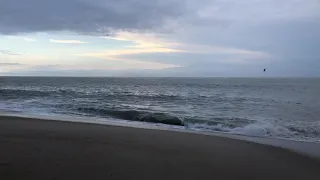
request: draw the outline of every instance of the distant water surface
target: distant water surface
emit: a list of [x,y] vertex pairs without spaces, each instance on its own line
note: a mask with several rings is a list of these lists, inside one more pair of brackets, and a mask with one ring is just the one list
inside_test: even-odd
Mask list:
[[215,131],[253,136],[268,136],[278,138],[289,138],[299,140],[316,141],[320,142],[320,79],[313,78],[290,79],[260,78],[79,78],[23,77],[0,77],[0,110],[33,114],[78,116],[87,117],[96,117],[117,120],[141,121],[145,122],[180,126],[184,128],[205,131]]

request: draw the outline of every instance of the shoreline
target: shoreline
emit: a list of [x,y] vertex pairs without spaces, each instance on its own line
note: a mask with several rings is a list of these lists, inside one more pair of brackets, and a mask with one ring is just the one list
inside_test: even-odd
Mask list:
[[65,121],[44,120],[31,118],[0,116],[0,154],[5,155],[0,157],[0,179],[7,179],[117,179],[216,179],[319,179],[320,160],[298,154],[285,149],[226,137],[171,131],[91,124],[77,123]]
[[245,135],[210,131],[201,131],[190,129],[186,129],[181,126],[177,126],[171,125],[151,123],[122,120],[107,120],[103,118],[76,117],[69,116],[49,115],[39,115],[23,113],[15,113],[1,112],[0,110],[0,118],[11,117],[15,118],[32,119],[49,121],[66,122],[88,124],[92,124],[106,126],[124,127],[142,129],[156,130],[177,132],[194,134],[203,135],[214,136],[233,139],[243,141],[253,142],[259,144],[271,146],[281,148],[313,158],[320,159],[320,143],[318,142],[297,140],[293,139],[279,138],[269,137],[249,136]]

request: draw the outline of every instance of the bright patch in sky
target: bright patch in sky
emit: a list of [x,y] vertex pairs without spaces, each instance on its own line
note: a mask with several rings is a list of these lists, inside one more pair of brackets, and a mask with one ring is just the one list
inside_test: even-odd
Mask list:
[[83,41],[77,40],[62,40],[50,39],[50,42],[55,43],[70,44],[83,44],[88,43]]

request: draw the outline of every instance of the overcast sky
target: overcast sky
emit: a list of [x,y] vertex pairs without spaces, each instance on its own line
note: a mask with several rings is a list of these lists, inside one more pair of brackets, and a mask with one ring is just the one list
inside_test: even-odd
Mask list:
[[[0,75],[76,76],[227,76],[238,77],[248,76],[252,77],[275,76],[320,76],[320,0],[146,0],[0,0]],[[267,67],[267,72],[261,72]]]

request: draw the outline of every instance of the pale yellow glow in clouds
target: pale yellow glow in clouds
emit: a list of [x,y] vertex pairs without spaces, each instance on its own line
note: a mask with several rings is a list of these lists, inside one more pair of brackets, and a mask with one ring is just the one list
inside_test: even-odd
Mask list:
[[[116,40],[121,41],[125,41],[134,43],[134,45],[129,46],[119,49],[94,52],[79,54],[81,56],[93,57],[105,59],[110,60],[115,60],[129,62],[138,62],[141,64],[143,64],[139,62],[146,62],[128,58],[128,55],[140,54],[163,53],[185,53],[208,54],[233,55],[237,56],[241,55],[241,57],[249,60],[254,59],[265,58],[269,56],[267,53],[242,49],[214,46],[201,45],[185,44],[167,40],[163,38],[160,38],[152,34],[142,34],[126,32],[119,32],[111,36],[101,37],[103,38]],[[169,68],[170,67],[177,67],[179,66],[167,64]]]
[[173,48],[169,47],[175,44],[173,43],[166,42],[150,34],[141,34],[125,32],[119,32],[112,37],[107,36],[101,38],[111,39],[120,41],[124,41],[133,42],[135,45],[125,47],[121,49],[108,50],[104,51],[79,54],[79,56],[92,57],[104,59],[111,61],[117,61],[122,62],[126,64],[131,68],[128,69],[163,69],[176,67],[180,67],[179,65],[160,63],[152,61],[141,61],[133,58],[123,57],[126,55],[142,54],[155,53],[170,53],[183,52],[178,49]]

